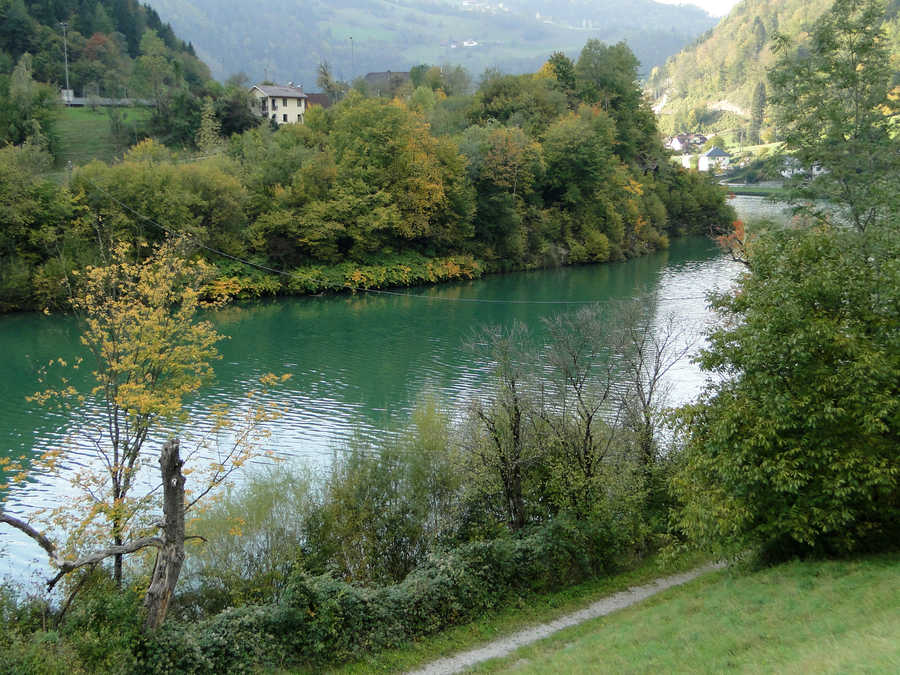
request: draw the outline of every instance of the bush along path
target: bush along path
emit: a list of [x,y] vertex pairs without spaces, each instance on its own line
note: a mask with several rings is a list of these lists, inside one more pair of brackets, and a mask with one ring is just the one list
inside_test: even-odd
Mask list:
[[561,630],[595,618],[607,615],[635,604],[671,587],[682,585],[704,574],[724,567],[724,563],[713,563],[682,573],[660,578],[650,583],[615,593],[600,600],[583,609],[550,622],[529,628],[489,643],[481,647],[432,662],[408,675],[449,675],[462,672],[466,669],[484,661],[507,656],[519,648],[547,637]]

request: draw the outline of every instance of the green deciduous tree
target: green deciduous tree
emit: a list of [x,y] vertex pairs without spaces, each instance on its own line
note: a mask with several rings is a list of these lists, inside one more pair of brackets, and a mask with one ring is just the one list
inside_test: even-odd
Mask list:
[[176,71],[171,61],[170,54],[164,43],[154,31],[147,29],[141,39],[140,46],[141,56],[136,60],[133,86],[150,98],[153,102],[158,115],[162,113],[165,99],[169,89],[177,84],[178,78]]
[[777,127],[787,149],[793,153],[807,173],[795,180],[793,195],[798,200],[828,200],[829,205],[806,204],[805,210],[818,218],[828,218],[835,206],[840,207],[845,218],[860,232],[874,225],[893,223],[900,212],[900,145],[895,132],[894,120],[900,111],[900,98],[890,93],[893,73],[882,25],[885,13],[884,3],[879,0],[837,0],[831,9],[816,22],[808,44],[795,50],[785,36],[775,38],[779,58],[769,77]]
[[31,138],[43,144],[51,153],[55,151],[58,143],[55,131],[55,126],[59,107],[57,98],[51,87],[37,82],[33,79],[33,58],[27,53],[22,55],[9,77],[0,76],[0,140],[14,144],[20,144]]
[[485,72],[469,113],[470,123],[483,124],[491,120],[510,126],[519,126],[530,135],[535,136],[542,132],[555,119],[566,111],[568,104],[565,94],[555,87],[555,82],[547,78],[535,78],[530,75],[514,76],[490,70]]
[[195,139],[195,143],[199,151],[208,154],[214,154],[220,150],[222,146],[222,129],[221,124],[216,115],[214,104],[211,98],[207,98],[204,104],[201,114],[201,122]]
[[688,437],[681,469],[673,485],[683,504],[677,523],[686,535],[710,548],[737,553],[760,545],[769,556],[842,553],[896,542],[900,520],[900,291],[900,238],[895,227],[863,237],[854,231],[827,227],[778,233],[755,241],[749,273],[742,277],[734,294],[716,296],[714,305],[724,319],[723,327],[713,332],[699,362],[719,379],[707,389],[700,403],[683,411]]
[[[221,447],[203,447],[207,460],[198,463],[193,492],[186,489],[178,440],[166,441],[159,457],[162,479],[162,521],[153,516],[159,486],[143,491],[139,478],[147,446],[165,421],[177,423],[185,419],[184,400],[212,378],[212,363],[218,356],[215,344],[222,338],[208,321],[198,319],[199,310],[219,304],[227,297],[229,286],[213,282],[211,267],[201,262],[190,262],[179,253],[184,242],[170,241],[161,245],[143,262],[132,262],[128,245],[122,243],[111,252],[109,265],[88,268],[73,281],[72,307],[84,322],[82,341],[93,360],[95,385],[88,394],[78,392],[64,377],[60,387],[37,393],[33,399],[42,404],[55,402],[68,407],[93,399],[101,410],[96,420],[79,429],[94,450],[97,463],[67,474],[75,490],[72,498],[42,514],[43,523],[68,535],[67,545],[62,547],[24,521],[0,508],[0,521],[16,527],[35,539],[47,552],[59,573],[47,584],[52,588],[64,575],[86,565],[94,566],[111,556],[114,560],[113,577],[120,588],[123,582],[123,556],[148,547],[157,548],[158,556],[147,596],[147,626],[153,630],[162,623],[184,559],[185,512],[223,482],[255,452],[253,432],[257,425],[272,418],[272,410],[251,405],[244,427],[234,424],[226,410],[212,411],[212,433],[233,429],[233,439]],[[52,449],[37,461],[47,474],[59,473],[65,447]],[[4,467],[6,473],[14,473],[13,482],[25,482],[24,467]],[[279,378],[267,376],[264,383],[272,383]]]
[[600,106],[616,122],[616,154],[627,163],[638,163],[644,166],[657,164],[661,149],[656,134],[656,118],[644,98],[638,78],[639,62],[624,41],[610,47],[595,38],[585,44],[575,67],[576,86],[580,99],[587,104]]

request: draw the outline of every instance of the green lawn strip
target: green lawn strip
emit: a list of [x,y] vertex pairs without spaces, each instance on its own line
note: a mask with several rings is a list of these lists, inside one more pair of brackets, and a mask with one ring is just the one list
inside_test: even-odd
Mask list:
[[564,673],[631,672],[720,672],[725,671],[797,673],[859,672],[900,673],[900,554],[843,561],[796,562],[753,573],[725,570],[667,591],[623,611],[564,630],[551,637],[476,668],[471,672]]
[[[117,146],[110,130],[110,120],[104,108],[92,110],[88,107],[67,107],[62,109],[60,116],[56,124],[56,130],[59,136],[60,146],[56,163],[59,168],[64,168],[70,160],[74,166],[81,166],[95,159],[110,162],[122,153],[123,149]],[[123,108],[121,111],[127,123],[149,119],[150,112],[142,108]]]
[[[326,672],[344,674],[401,672],[458,652],[470,649],[528,627],[547,622],[585,607],[601,598],[636,585],[643,584],[660,577],[691,569],[705,563],[708,559],[697,555],[683,556],[664,565],[655,557],[648,558],[633,569],[610,577],[594,580],[549,594],[536,594],[520,598],[508,607],[488,613],[475,622],[455,627],[399,648],[372,654],[362,660],[340,666]],[[303,673],[319,673],[323,670],[298,669],[290,672]]]

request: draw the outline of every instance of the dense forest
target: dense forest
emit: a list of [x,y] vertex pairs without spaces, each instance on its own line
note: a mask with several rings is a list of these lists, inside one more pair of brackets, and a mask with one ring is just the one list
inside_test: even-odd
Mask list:
[[[766,89],[766,74],[776,61],[773,38],[780,33],[799,43],[807,42],[812,25],[832,4],[832,0],[742,0],[722,21],[693,44],[668,60],[664,66],[652,69],[647,85],[660,115],[660,129],[666,133],[701,131],[707,133],[743,129],[749,133],[754,126],[753,141],[758,142],[760,129],[765,141],[775,140],[772,119],[765,115]],[[882,19],[894,69],[900,73],[900,22],[897,17],[900,3],[893,1],[888,3]]]
[[491,271],[618,260],[665,247],[669,236],[723,231],[734,218],[721,190],[703,177],[670,166],[637,81],[638,62],[626,46],[589,41],[576,62],[557,52],[538,73],[525,75],[487,74],[474,94],[448,94],[459,71],[419,68],[416,87],[409,86],[392,100],[368,97],[355,90],[329,109],[311,108],[304,125],[258,126],[227,139],[211,98],[189,130],[203,157],[189,161],[155,140],[143,140],[114,165],[95,162],[76,170],[67,185],[60,186],[41,177],[49,160],[38,139],[0,150],[4,178],[1,200],[10,225],[3,231],[0,305],[6,310],[64,305],[70,273],[99,261],[122,239],[144,252],[173,232],[187,235],[197,251],[217,264],[241,296],[397,285],[476,276]]
[[[319,62],[328,61],[338,75],[350,81],[370,71],[407,71],[412,64],[424,62],[458,64],[477,74],[490,67],[513,73],[530,72],[538,68],[552,51],[559,50],[574,56],[587,39],[600,39],[609,44],[625,40],[644,66],[643,75],[714,25],[715,20],[697,8],[664,5],[649,1],[593,0],[551,5],[529,0],[514,0],[501,3],[470,3],[467,7],[459,0],[356,0],[339,2],[275,0],[257,6],[236,0],[150,0],[149,4],[169,20],[180,34],[188,35],[218,80],[232,73],[243,72],[255,79],[269,78],[285,82],[291,80],[309,87],[314,83]],[[465,47],[466,40],[478,43]]]

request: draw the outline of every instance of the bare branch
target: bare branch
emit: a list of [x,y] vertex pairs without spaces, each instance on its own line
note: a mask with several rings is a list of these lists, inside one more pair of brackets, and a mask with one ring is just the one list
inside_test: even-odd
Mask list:
[[36,541],[48,554],[52,561],[56,562],[61,561],[56,550],[55,544],[48,539],[44,534],[38,531],[26,522],[0,511],[0,522],[4,522],[21,531]]
[[110,557],[132,553],[147,547],[161,548],[164,544],[163,540],[157,537],[145,537],[117,546],[113,546],[103,550],[91,553],[75,561],[63,561],[59,564],[60,572],[46,584],[51,591],[61,578],[72,571],[84,566],[96,564]]
[[62,577],[74,570],[87,565],[94,565],[109,557],[116,555],[132,553],[138,550],[151,546],[159,548],[163,545],[163,541],[157,537],[147,537],[135,540],[119,546],[113,546],[103,550],[93,552],[74,561],[66,560],[59,555],[56,545],[43,534],[24,521],[0,511],[0,522],[6,523],[21,531],[36,541],[47,553],[52,563],[58,567],[59,571],[55,577],[47,582],[48,590],[52,590]]

